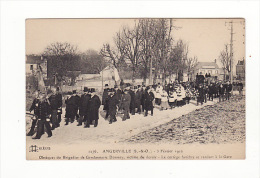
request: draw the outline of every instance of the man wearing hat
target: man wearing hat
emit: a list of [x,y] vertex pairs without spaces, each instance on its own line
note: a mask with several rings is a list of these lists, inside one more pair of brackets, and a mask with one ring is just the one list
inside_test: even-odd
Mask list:
[[51,91],[47,91],[47,95],[50,97],[48,98],[51,106],[51,119],[52,127],[51,129],[53,130],[59,126],[58,117],[58,109],[61,107],[62,103],[60,103],[60,98],[58,98],[57,92],[56,88],[53,88]]
[[110,89],[109,96],[110,94],[109,103],[109,116],[110,116],[109,120],[109,124],[112,124],[112,122],[116,122],[117,121],[116,116],[117,110],[117,106],[119,103],[119,101],[116,95],[115,96],[115,91],[112,87],[112,89]]
[[95,93],[95,88],[91,88],[90,91],[89,108],[88,112],[89,112],[87,119],[85,122],[85,124],[84,128],[88,128],[91,126],[89,125],[93,123],[94,120],[95,124],[94,122],[94,127],[97,127],[98,123],[99,115],[99,110],[101,103],[100,99],[99,98]]
[[146,116],[148,115],[148,111],[151,111],[151,115],[153,116],[153,109],[154,105],[153,107],[154,94],[150,91],[150,87],[146,87],[144,97],[145,115]]
[[130,106],[131,98],[130,94],[129,94],[127,89],[125,89],[123,94],[122,96],[122,100],[120,102],[120,108],[124,109],[123,110],[123,113],[124,115],[122,119],[122,121],[125,121],[126,119],[130,119],[129,113],[130,109]]
[[105,88],[102,96],[102,100],[103,110],[106,111],[106,115],[105,118],[109,117],[108,116],[108,110],[109,106],[108,108],[108,102],[109,98],[108,91],[109,87],[108,89],[108,84],[105,84]]
[[38,110],[36,114],[38,119],[37,129],[37,133],[35,137],[32,139],[40,139],[42,135],[44,132],[44,126],[46,129],[46,131],[48,135],[48,137],[51,137],[52,135],[52,133],[50,125],[50,121],[51,107],[45,93],[39,93],[39,95]]
[[141,113],[141,107],[142,93],[141,88],[139,87],[136,92],[135,95],[135,108],[137,108],[137,111],[140,115]]
[[219,102],[221,102],[221,100],[224,101],[225,88],[224,88],[223,84],[220,84],[219,89]]
[[227,83],[226,92],[226,100],[230,100],[229,99],[231,95],[232,88],[232,84],[228,81]]
[[129,91],[130,97],[131,95],[130,109],[130,113],[133,115],[135,115],[135,101],[136,103],[135,98],[135,93],[133,87],[134,86],[131,86]]
[[84,123],[87,119],[88,115],[88,110],[90,97],[89,90],[87,87],[84,87],[84,94],[82,94],[80,99],[79,106],[79,113],[80,117],[78,121],[78,125],[76,126],[81,126],[83,121]]
[[62,94],[60,93],[60,89],[58,86],[56,89],[56,94],[58,102],[58,111],[57,109],[58,122],[57,126],[59,127],[60,126],[62,111]]
[[38,119],[39,113],[39,101],[40,103],[39,96],[39,91],[35,91],[35,97],[29,111],[31,112],[33,109],[34,113],[34,116],[32,120],[32,124],[30,130],[27,134],[27,136],[33,136],[35,132],[35,127]]
[[78,105],[77,101],[78,103],[76,96],[76,90],[73,90],[73,92],[68,92],[68,97],[65,101],[66,105],[66,112],[65,116],[66,120],[65,119],[66,124],[64,125],[68,125],[69,121],[72,123],[74,122],[77,112]]

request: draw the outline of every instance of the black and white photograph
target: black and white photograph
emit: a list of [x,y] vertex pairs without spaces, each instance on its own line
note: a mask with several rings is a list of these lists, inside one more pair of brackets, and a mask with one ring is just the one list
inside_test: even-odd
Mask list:
[[245,149],[246,135],[245,128],[246,118],[245,95],[246,91],[245,40],[245,18],[144,18],[126,19],[118,19],[26,19],[26,54],[25,58],[26,68],[26,159],[41,160],[114,160],[202,160],[245,159]]

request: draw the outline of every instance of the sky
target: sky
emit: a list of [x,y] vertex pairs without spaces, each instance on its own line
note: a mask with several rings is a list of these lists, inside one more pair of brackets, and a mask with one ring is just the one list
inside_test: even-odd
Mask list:
[[[134,26],[136,19],[28,19],[26,22],[26,54],[41,54],[48,45],[54,42],[68,42],[72,44],[77,45],[79,50],[83,52],[92,49],[99,51],[105,43],[109,43],[113,46],[113,37],[117,31],[121,29],[124,26]],[[234,31],[233,40],[234,62],[235,66],[238,60],[242,60],[245,55],[244,34],[245,36],[244,23],[244,19],[174,19],[174,25],[181,28],[173,29],[172,34],[175,44],[180,38],[189,45],[189,57],[197,56],[199,62],[212,62],[219,57],[220,52],[224,49],[224,44],[230,44],[230,40],[231,36],[230,31],[230,26],[227,22],[233,21],[233,33]]]

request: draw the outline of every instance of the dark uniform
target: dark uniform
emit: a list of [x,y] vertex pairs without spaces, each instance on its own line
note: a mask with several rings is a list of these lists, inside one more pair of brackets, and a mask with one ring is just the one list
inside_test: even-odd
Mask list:
[[27,135],[28,136],[32,136],[35,132],[35,127],[38,119],[39,111],[39,98],[35,98],[33,101],[33,102],[30,108],[30,113],[33,109],[34,110],[34,114],[35,116],[32,121],[32,124],[30,130]]
[[204,89],[200,86],[198,89],[197,103],[197,106],[200,102],[202,106],[204,99]]
[[[59,127],[60,126],[62,111],[62,94],[59,93],[57,94],[58,106],[57,114],[58,118],[58,122],[57,126]],[[59,91],[58,87],[57,90],[58,91]]]
[[[86,93],[85,93],[81,96],[79,104],[79,113],[80,117],[78,123],[78,125],[77,126],[83,125],[82,124],[82,122],[86,122],[88,115],[88,107],[89,103],[90,95]],[[88,88],[84,87],[84,92],[88,92]]]
[[230,100],[229,99],[231,95],[232,88],[232,84],[227,84],[226,93],[226,100]]
[[[85,126],[88,127],[94,122],[92,121],[95,121],[94,126],[95,127],[97,127],[98,123],[99,115],[99,110],[101,103],[101,102],[98,96],[96,95],[92,96],[91,96],[89,100],[89,108],[88,112],[89,112],[87,119],[87,122]],[[94,92],[93,88],[91,91],[92,92]]]
[[64,125],[68,125],[68,124],[70,120],[72,124],[73,123],[77,113],[78,105],[77,97],[75,96],[71,96],[71,97],[65,100],[66,106],[66,112],[65,116],[66,120],[66,124]]
[[42,135],[44,132],[44,125],[49,138],[50,136],[51,138],[52,134],[51,129],[49,121],[47,121],[48,116],[51,114],[51,108],[49,103],[48,100],[43,100],[45,101],[40,101],[38,104],[38,110],[37,114],[38,120],[37,129],[37,133],[35,137],[32,139],[40,139]]
[[130,108],[131,97],[130,94],[127,92],[122,95],[122,99],[120,103],[120,108],[124,109],[123,110],[123,113],[124,115],[122,120],[125,121],[126,119],[130,119],[130,114],[129,116]]
[[130,109],[130,113],[133,115],[135,115],[135,92],[134,91],[130,89],[129,91],[130,97],[131,95]]
[[109,120],[109,124],[113,124],[111,123],[117,121],[116,117],[117,107],[118,103],[119,105],[119,101],[117,95],[113,94],[114,95],[110,96],[109,101],[109,114],[110,118]]
[[209,100],[212,100],[213,101],[214,88],[213,84],[210,84],[209,89],[209,93],[208,91],[209,96]]
[[56,94],[54,94],[50,96],[49,99],[51,107],[51,116],[52,130],[53,130],[59,126],[58,115],[58,110],[61,106],[60,99],[58,95]]
[[135,94],[135,108],[137,108],[137,111],[140,115],[141,111],[141,104],[142,96],[142,92],[139,88]]
[[148,93],[148,87],[145,91],[144,98],[144,102],[145,116],[149,115],[148,114],[149,109],[151,111],[151,115],[153,115],[153,102],[154,98],[155,98],[153,93],[151,92]]
[[224,101],[225,87],[224,89],[223,85],[220,85],[219,88],[219,102],[221,102],[221,100]]

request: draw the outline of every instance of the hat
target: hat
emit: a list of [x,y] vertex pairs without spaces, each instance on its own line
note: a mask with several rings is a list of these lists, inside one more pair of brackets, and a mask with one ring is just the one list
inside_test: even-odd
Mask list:
[[60,88],[58,87],[57,86],[56,91],[59,91]]
[[91,88],[90,91],[91,93],[95,92],[95,88]]
[[140,86],[142,85],[137,85],[138,88],[142,87]]
[[88,87],[84,87],[84,91],[83,89],[84,92],[88,92]]
[[109,86],[107,85],[109,84],[105,84],[105,87]]
[[71,93],[76,94],[76,90],[72,90],[74,91]]

